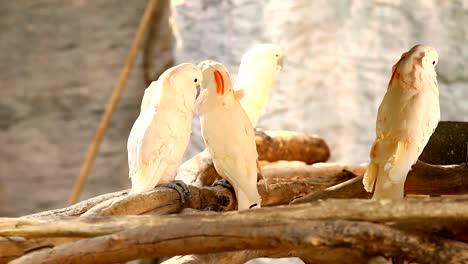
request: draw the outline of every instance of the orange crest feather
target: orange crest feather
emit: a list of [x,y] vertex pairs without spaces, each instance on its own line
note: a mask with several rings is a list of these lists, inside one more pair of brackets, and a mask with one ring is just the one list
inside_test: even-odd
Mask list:
[[389,88],[391,84],[394,79],[396,80],[400,79],[400,74],[397,69],[398,69],[398,67],[400,63],[405,57],[405,55],[402,55],[398,62],[393,66],[394,68],[391,78],[388,85]]
[[222,75],[219,71],[214,71],[214,75],[217,87],[217,94],[224,95],[224,81]]

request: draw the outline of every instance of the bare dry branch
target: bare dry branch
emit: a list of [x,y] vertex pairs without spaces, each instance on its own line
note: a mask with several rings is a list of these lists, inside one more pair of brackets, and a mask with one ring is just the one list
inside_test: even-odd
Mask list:
[[67,237],[63,238],[61,237],[57,238],[51,237],[46,237],[34,239],[25,239],[21,237],[0,237],[0,264],[6,263],[25,254],[27,252],[31,252],[35,249],[39,250],[43,246],[54,246],[77,241],[82,238]]
[[[412,194],[435,195],[447,195],[468,194],[468,169],[464,164],[460,165],[431,165],[418,161],[409,173],[405,185],[405,194]],[[338,198],[369,198],[371,194],[366,192],[362,184],[363,175],[358,177],[320,191],[315,193],[311,193],[306,196],[295,199],[292,203],[301,203],[315,201],[319,199]]]
[[364,175],[367,168],[367,164],[359,165],[349,165],[342,163],[317,163],[310,165],[306,165],[298,162],[278,161],[280,162],[271,163],[266,165],[262,167],[263,174],[269,178],[280,178],[284,179],[301,178],[318,177],[316,176],[333,175],[341,172],[344,170],[351,172],[357,175]]
[[409,173],[405,185],[405,193],[410,194],[446,195],[468,194],[468,168],[465,164],[457,165],[432,165],[418,161]]
[[256,136],[257,149],[259,156],[259,160],[264,160],[272,162],[280,160],[299,161],[303,161],[310,164],[327,161],[330,156],[330,151],[327,145],[323,139],[316,135],[309,135],[305,133],[292,131],[266,131],[264,132],[272,138],[267,138],[259,136]]
[[[162,214],[175,213],[179,211],[184,207],[202,210],[224,211],[235,210],[237,206],[235,195],[232,191],[220,186],[214,187],[203,187],[189,186],[192,193],[192,199],[182,206],[178,193],[173,190],[164,187],[155,189],[149,192],[131,195],[127,195],[111,201],[107,201],[87,211],[83,216],[98,216],[117,215],[140,214]],[[340,172],[334,175],[320,176],[301,179],[268,179],[268,189],[265,185],[263,180],[258,183],[258,189],[262,199],[262,206],[268,206],[282,204],[288,204],[290,200],[298,196],[304,195],[315,190],[320,190],[355,177],[355,175],[347,172],[343,173]]]
[[177,256],[163,262],[162,264],[242,264],[252,259],[264,257],[275,258],[298,257],[306,263],[335,263],[346,264],[365,263],[370,258],[361,251],[355,249],[347,248],[318,248],[314,247],[309,249],[291,250],[249,250],[219,253],[215,254]]
[[419,158],[422,161],[429,164],[446,165],[464,163],[467,150],[466,144],[468,141],[468,122],[446,121],[440,121],[436,129],[430,138],[428,143]]
[[[126,216],[91,219],[78,218],[67,220],[40,220],[28,219],[31,223],[11,226],[11,229],[0,228],[0,235],[20,235],[24,237],[35,237],[39,234],[61,236],[83,236],[110,234],[63,245],[29,254],[11,263],[107,263],[120,262],[138,258],[211,253],[240,250],[296,250],[306,248],[348,247],[358,249],[369,255],[400,256],[406,259],[423,263],[462,263],[468,259],[468,244],[419,233],[419,231],[432,232],[452,230],[456,232],[467,232],[468,220],[468,195],[455,198],[411,198],[396,202],[387,200],[376,201],[368,200],[330,200],[306,204],[217,214],[155,216]],[[413,229],[403,231],[379,223],[397,226],[395,223],[407,225],[412,224]],[[117,234],[118,230],[126,230]]]
[[94,206],[107,200],[123,196],[128,194],[128,190],[123,190],[125,191],[121,191],[100,195],[78,203],[71,206],[59,209],[56,209],[38,213],[25,216],[23,217],[32,218],[46,218],[66,216],[78,216],[84,213]]
[[[260,160],[265,160],[272,162],[281,160],[298,161],[303,161],[310,164],[318,162],[323,162],[328,160],[330,154],[329,149],[324,140],[317,136],[298,132],[286,131],[266,131],[271,138],[263,138],[259,136],[256,137],[257,149]],[[205,150],[184,163],[180,168],[177,178],[189,184],[200,186],[210,186],[214,181],[220,177],[215,170],[210,156],[207,150]]]

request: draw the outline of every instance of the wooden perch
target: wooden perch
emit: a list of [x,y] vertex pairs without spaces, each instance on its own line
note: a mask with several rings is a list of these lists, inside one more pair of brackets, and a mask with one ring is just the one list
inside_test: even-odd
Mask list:
[[[301,132],[283,131],[266,131],[270,138],[264,138],[256,136],[257,149],[260,160],[265,160],[271,162],[282,160],[288,160],[303,161],[310,164],[314,163],[327,161],[330,155],[329,148],[323,139],[315,135],[309,135]],[[220,178],[215,169],[212,162],[211,157],[207,150],[204,150],[180,166],[177,178],[189,184],[200,186],[210,186],[216,179]]]
[[410,194],[444,195],[468,194],[468,168],[465,164],[457,165],[431,165],[418,161],[412,168],[408,175],[407,180],[405,183],[405,193]]
[[265,131],[266,134],[272,138],[267,138],[259,136],[256,136],[257,149],[259,156],[259,160],[264,160],[272,162],[280,160],[299,161],[303,161],[309,164],[312,164],[318,162],[324,162],[328,160],[330,156],[330,151],[328,146],[323,139],[315,135],[309,135],[301,132],[287,131]]
[[[302,168],[288,169],[284,162],[279,164],[270,164],[264,172],[264,177],[267,178],[269,193],[265,189],[264,180],[258,183],[260,193],[263,198],[263,205],[268,206],[288,203],[293,198],[326,188],[340,183],[357,176],[347,172],[343,174],[342,169],[347,168],[362,173],[364,166],[350,166],[339,164],[306,165]],[[84,214],[88,216],[107,215],[140,214],[148,213],[159,214],[177,213],[182,207],[177,192],[171,189],[158,187],[151,191],[128,196],[128,190],[102,195],[79,203],[67,208],[53,210],[25,216],[29,218],[46,218],[64,216],[76,216]],[[229,190],[222,188],[198,187],[190,186],[194,198],[184,206],[202,210],[212,210],[219,211],[232,210],[236,208],[235,198]],[[189,175],[189,170],[184,171],[185,175]],[[281,174],[276,173],[276,169],[281,170]],[[200,156],[205,155],[200,152]],[[94,207],[99,204],[99,207]]]
[[[412,194],[435,195],[447,195],[468,194],[468,169],[464,164],[460,165],[431,165],[418,161],[409,173],[405,185],[405,194]],[[372,195],[365,191],[362,182],[363,175],[339,184],[309,195],[295,199],[292,204],[315,201],[319,199],[338,198],[367,198]]]
[[[178,194],[175,190],[163,187],[158,187],[151,191],[139,194],[129,195],[125,195],[118,199],[104,203],[104,206],[93,207],[82,216],[100,216],[117,215],[140,214],[164,214],[175,213],[179,211],[184,207],[202,210],[221,211],[235,210],[237,206],[235,195],[232,191],[220,186],[214,187],[203,187],[189,186],[192,193],[192,199],[183,206],[180,202],[180,198]],[[356,176],[350,173],[337,173],[337,174],[298,179],[281,179],[271,178],[267,180],[268,184],[268,191],[263,180],[258,183],[258,189],[262,199],[262,206],[268,206],[282,204],[287,204],[292,199],[298,196],[306,194],[314,190],[319,190],[347,180]]]
[[24,217],[31,218],[45,218],[65,216],[77,216],[81,215],[87,211],[91,208],[98,204],[106,201],[112,199],[123,196],[127,194],[129,190],[121,191],[100,195],[78,203],[68,207],[64,208],[47,211],[33,214]]
[[[259,191],[263,199],[263,206],[286,204],[291,200],[299,196],[308,195],[297,199],[292,203],[300,203],[329,198],[362,198],[371,196],[362,188],[362,175],[358,178],[350,172],[341,172],[329,175],[325,174],[344,168],[352,169],[360,174],[364,172],[365,166],[342,166],[337,164],[320,166],[310,165],[291,167],[285,166],[284,162],[265,166],[264,175],[269,185],[269,192],[265,191],[264,181],[259,181]],[[157,189],[142,194],[127,196],[127,190],[96,197],[67,208],[55,210],[27,216],[44,218],[62,216],[70,216],[81,215],[92,207],[111,198],[124,197],[123,199],[108,204],[103,207],[90,210],[86,215],[107,215],[140,214],[148,213],[159,214],[176,213],[182,208],[177,194],[174,190],[165,188],[155,188]],[[446,166],[434,166],[418,162],[410,173],[406,185],[406,193],[411,194],[468,194],[468,169],[464,165]],[[214,210],[219,211],[232,210],[236,208],[235,198],[229,190],[222,188],[213,188],[190,186],[195,198],[186,203],[186,207],[204,210]],[[276,170],[282,171],[279,175]]]
[[468,142],[468,122],[441,121],[432,135],[419,158],[419,160],[429,164],[438,165],[460,164],[465,162],[467,147],[466,143]]
[[263,173],[265,177],[270,178],[292,179],[295,178],[305,178],[321,176],[326,175],[333,175],[341,172],[344,170],[351,172],[357,175],[364,175],[367,168],[367,164],[359,165],[349,165],[342,163],[318,163],[310,165],[302,165],[294,162],[278,161],[280,162],[271,163],[264,166],[262,168]]
[[[63,220],[53,219],[49,220],[19,219],[19,224],[10,219],[7,227],[0,228],[0,236],[12,236],[35,237],[42,235],[59,237],[74,236],[98,236],[28,254],[11,262],[12,264],[41,263],[114,263],[140,258],[195,254],[202,254],[241,250],[276,250],[281,251],[320,248],[340,247],[344,246],[360,250],[367,255],[399,256],[419,263],[461,263],[467,259],[468,244],[442,238],[429,234],[423,234],[419,231],[432,232],[445,231],[468,232],[468,195],[455,198],[411,198],[396,202],[388,200],[377,201],[369,200],[331,200],[299,205],[256,209],[244,211],[215,214],[157,216],[127,216],[100,218],[78,218]],[[412,224],[413,230],[404,232],[388,225],[403,224]]]
[[270,258],[275,258],[298,257],[306,263],[334,263],[347,264],[366,263],[369,258],[370,257],[358,250],[344,247],[330,248],[321,248],[315,247],[310,249],[288,250],[249,250],[219,253],[215,254],[195,255],[176,256],[163,262],[162,264],[233,264],[237,263],[241,264],[255,258],[267,257]]

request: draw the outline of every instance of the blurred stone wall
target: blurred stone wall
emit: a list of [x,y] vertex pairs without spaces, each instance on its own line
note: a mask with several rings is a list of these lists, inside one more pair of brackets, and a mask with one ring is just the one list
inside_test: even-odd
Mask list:
[[[146,0],[127,1],[115,0],[85,1],[38,0],[32,1],[21,0],[17,1],[3,1],[0,5],[0,79],[1,83],[0,112],[0,216],[20,215],[65,206],[70,192],[111,92],[126,58],[140,19],[146,5]],[[137,115],[141,97],[146,86],[143,74],[141,54],[135,64],[120,102],[114,115],[81,198],[88,197],[129,187],[126,151],[126,138]]]
[[[461,0],[448,1],[430,0],[401,1],[379,0],[348,1],[308,0],[283,1],[279,0],[237,0],[225,1],[202,0],[198,1],[186,1],[176,7],[176,20],[182,44],[176,54],[177,61],[198,62],[205,59],[213,59],[226,64],[235,80],[242,53],[252,45],[263,42],[275,42],[285,50],[284,67],[277,80],[274,92],[265,114],[260,120],[258,126],[265,129],[288,129],[316,133],[325,138],[331,147],[333,161],[367,162],[370,147],[375,135],[375,122],[377,109],[385,93],[393,64],[398,60],[403,52],[420,43],[432,44],[439,52],[440,58],[437,68],[442,112],[442,120],[468,121],[468,2]],[[195,119],[191,155],[203,148],[197,120]]]
[[[175,53],[177,62],[197,62],[207,59],[217,60],[227,65],[235,79],[240,58],[244,51],[256,43],[275,42],[282,46],[286,55],[284,68],[277,81],[271,102],[258,126],[268,129],[289,129],[316,133],[324,137],[332,147],[332,159],[356,163],[367,161],[370,144],[373,139],[376,110],[386,89],[392,66],[402,53],[417,43],[426,43],[435,46],[440,55],[438,70],[443,120],[468,120],[468,4],[461,0],[446,1],[430,0],[401,1],[373,0],[354,1],[262,0],[204,0],[192,1],[173,0],[175,11],[179,45]],[[0,216],[20,215],[64,206],[99,121],[125,59],[147,1],[102,0],[98,1],[20,0],[0,3],[0,79],[1,83],[0,114]],[[158,76],[158,68],[170,65],[171,58],[167,42],[152,41],[143,49],[133,69],[84,190],[81,199],[129,187],[126,151],[128,133],[136,117],[148,75]],[[193,140],[187,158],[203,147],[195,117]],[[160,48],[164,53],[147,51],[152,47]]]

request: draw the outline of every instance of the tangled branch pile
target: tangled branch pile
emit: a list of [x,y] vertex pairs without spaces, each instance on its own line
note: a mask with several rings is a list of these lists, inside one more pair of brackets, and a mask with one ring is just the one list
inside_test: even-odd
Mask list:
[[468,171],[465,165],[431,165],[421,162],[416,163],[406,181],[405,194],[428,195],[451,195],[442,197],[408,198],[402,201],[374,201],[363,199],[369,196],[364,190],[361,181],[367,165],[324,163],[331,156],[328,147],[322,138],[301,133],[284,131],[280,132],[267,132],[272,138],[256,138],[264,178],[257,183],[264,208],[237,212],[221,212],[235,210],[237,205],[234,192],[221,186],[210,187],[214,180],[219,177],[206,150],[181,165],[177,178],[190,185],[192,199],[182,204],[176,190],[158,186],[150,192],[129,195],[127,190],[98,196],[69,207],[16,218],[0,218],[0,263],[118,263],[134,259],[177,256],[163,262],[167,264],[182,263],[242,263],[256,257],[284,257],[297,256],[307,263],[365,263],[374,256],[397,257],[420,263],[468,263],[468,195]]

